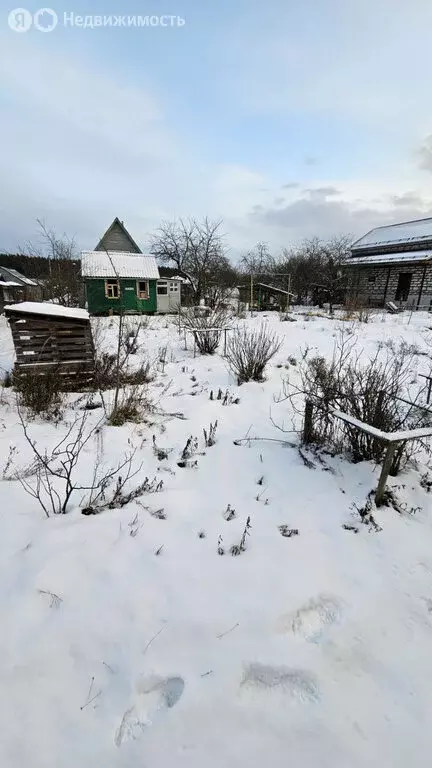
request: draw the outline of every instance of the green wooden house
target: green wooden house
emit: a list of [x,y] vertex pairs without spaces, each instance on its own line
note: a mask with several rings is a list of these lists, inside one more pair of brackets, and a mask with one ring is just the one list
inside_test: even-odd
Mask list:
[[157,285],[159,278],[159,272],[156,261],[153,256],[143,255],[139,248],[120,220],[116,218],[99,242],[94,251],[84,251],[81,255],[81,272],[85,287],[86,300],[89,313],[93,315],[128,313],[153,313],[157,311]]

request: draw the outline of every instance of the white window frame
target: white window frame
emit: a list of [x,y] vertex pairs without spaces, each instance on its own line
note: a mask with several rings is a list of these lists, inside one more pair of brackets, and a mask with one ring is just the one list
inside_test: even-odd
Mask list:
[[[168,281],[158,281],[157,286],[157,296],[167,296],[168,294]],[[165,289],[165,292],[162,292],[159,290],[160,288]]]

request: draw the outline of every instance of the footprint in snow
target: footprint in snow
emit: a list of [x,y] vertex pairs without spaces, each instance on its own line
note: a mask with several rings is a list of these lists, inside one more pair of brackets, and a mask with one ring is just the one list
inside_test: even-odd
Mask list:
[[322,594],[312,598],[304,604],[296,611],[282,616],[278,621],[278,630],[281,632],[292,632],[311,642],[319,642],[323,637],[325,630],[332,625],[340,621],[342,614],[342,606],[339,600],[335,597],[331,595]]
[[118,748],[125,741],[139,738],[145,730],[149,726],[168,709],[173,708],[182,696],[185,685],[184,680],[180,677],[172,677],[164,678],[153,675],[141,678],[137,686],[137,692],[134,703],[124,714],[119,727],[116,732],[114,740]]
[[304,670],[279,666],[264,665],[259,663],[252,663],[246,666],[240,686],[241,695],[247,692],[268,692],[272,693],[277,692],[301,702],[315,702],[320,698],[317,680],[313,674]]

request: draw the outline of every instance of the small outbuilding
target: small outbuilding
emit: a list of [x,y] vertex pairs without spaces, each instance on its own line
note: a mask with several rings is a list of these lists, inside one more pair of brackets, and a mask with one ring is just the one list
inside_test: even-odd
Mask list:
[[24,275],[17,270],[7,267],[0,266],[0,312],[3,311],[4,306],[12,302],[27,301],[25,300],[37,301],[42,299],[42,290],[39,284],[34,280]]
[[24,302],[5,306],[5,314],[10,325],[16,356],[15,372],[19,374],[42,374],[54,372],[66,380],[72,377],[88,380],[92,378],[94,371],[94,349],[88,312],[84,309],[63,307],[52,303],[32,302]]
[[[253,308],[264,311],[273,310],[282,311],[288,308],[292,294],[288,291],[279,287],[261,282],[254,281],[252,285],[253,299]],[[241,304],[251,304],[251,285],[239,286]]]

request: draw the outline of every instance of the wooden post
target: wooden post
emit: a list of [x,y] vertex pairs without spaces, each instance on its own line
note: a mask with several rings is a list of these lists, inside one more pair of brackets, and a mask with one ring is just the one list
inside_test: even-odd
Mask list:
[[396,447],[399,441],[389,442],[386,452],[375,496],[376,505],[379,506],[382,502],[383,497],[387,481]]
[[427,400],[427,404],[429,404],[431,398],[432,382],[432,378],[429,378],[428,381]]
[[303,441],[306,445],[312,441],[313,423],[313,404],[311,401],[307,400],[305,404],[305,410],[303,430]]

